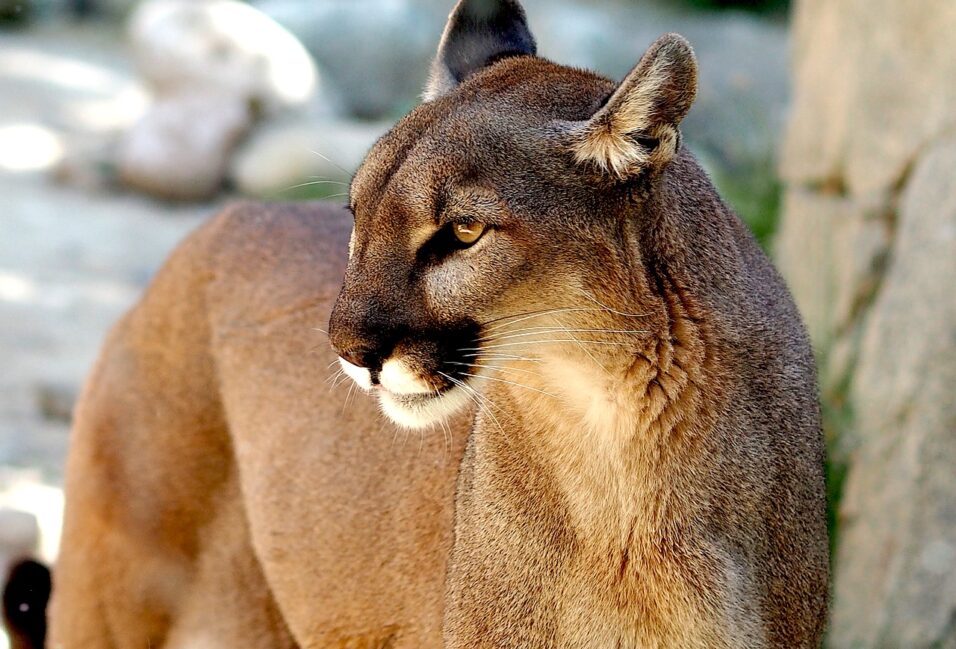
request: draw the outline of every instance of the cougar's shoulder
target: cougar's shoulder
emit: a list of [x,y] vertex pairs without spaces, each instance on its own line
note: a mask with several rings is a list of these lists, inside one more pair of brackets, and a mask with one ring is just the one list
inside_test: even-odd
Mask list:
[[213,275],[213,290],[228,290],[245,292],[243,302],[267,310],[270,304],[287,303],[294,295],[317,292],[324,296],[334,296],[344,271],[352,217],[342,205],[325,202],[287,203],[283,204],[244,202],[227,207],[197,234],[207,249],[209,270]]

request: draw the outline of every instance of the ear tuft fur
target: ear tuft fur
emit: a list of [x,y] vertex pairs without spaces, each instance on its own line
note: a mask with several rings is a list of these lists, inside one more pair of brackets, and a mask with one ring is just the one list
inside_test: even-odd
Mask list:
[[505,57],[536,54],[536,43],[528,27],[525,13],[518,0],[459,0],[450,16],[441,40],[424,95],[424,100],[429,101],[447,94],[475,72]]
[[588,121],[577,127],[572,148],[578,162],[590,164],[622,180],[651,168],[661,168],[669,162],[676,152],[680,141],[678,125],[693,104],[697,88],[697,64],[692,48],[684,38],[676,34],[665,34],[653,44],[603,107]]

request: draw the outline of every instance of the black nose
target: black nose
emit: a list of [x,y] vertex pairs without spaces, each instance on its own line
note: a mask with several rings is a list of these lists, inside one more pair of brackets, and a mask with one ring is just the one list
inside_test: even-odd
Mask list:
[[381,369],[383,360],[379,352],[367,347],[359,347],[357,346],[342,350],[337,350],[340,357],[352,364],[369,370],[374,373],[378,373]]
[[329,340],[334,350],[345,360],[352,364],[369,370],[374,378],[381,369],[382,365],[391,353],[397,341],[403,337],[405,331],[396,315],[397,311],[392,305],[386,304],[381,300],[358,293],[343,288],[333,308],[329,323]]

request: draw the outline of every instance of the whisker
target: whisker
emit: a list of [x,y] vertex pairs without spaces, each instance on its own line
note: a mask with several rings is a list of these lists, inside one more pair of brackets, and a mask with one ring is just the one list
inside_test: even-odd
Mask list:
[[351,173],[335,162],[326,156],[312,149],[309,149],[311,153],[321,158],[327,162],[331,164],[344,173],[351,176]]
[[544,362],[540,359],[508,354],[500,352],[491,352],[487,353],[479,352],[462,355],[462,358],[479,358],[485,360],[513,361],[537,363],[541,363]]
[[504,439],[508,439],[500,423],[491,410],[494,405],[492,402],[464,382],[449,375],[439,371],[439,374],[443,376],[454,384],[460,387],[472,399],[479,409],[488,414],[495,423],[502,435]]
[[557,318],[552,316],[551,319],[563,329],[567,332],[570,337],[575,340],[578,347],[596,364],[609,376],[612,376],[608,369],[593,356],[584,346],[577,337],[573,335],[572,331],[558,322]]
[[524,341],[502,343],[495,345],[489,345],[479,348],[464,348],[458,351],[466,352],[471,351],[481,351],[485,349],[489,350],[516,346],[553,343],[572,343],[574,342],[588,344],[604,345],[627,346],[628,343],[612,341],[600,341],[573,339],[544,339],[540,340]]
[[507,367],[477,363],[467,363],[448,361],[447,363],[451,365],[455,365],[467,367],[478,367],[497,371],[512,372],[519,372],[529,374],[533,376],[540,376],[540,373],[520,368]]
[[510,331],[503,335],[493,336],[487,336],[476,340],[476,342],[483,342],[489,340],[500,340],[509,339],[534,335],[540,333],[546,333],[550,331],[560,331],[570,333],[596,333],[619,334],[629,334],[648,333],[647,330],[619,330],[595,328],[591,329],[571,329],[561,326],[555,327],[536,327],[518,330],[525,333],[512,333]]
[[[512,326],[523,321],[535,318],[562,313],[596,311],[605,311],[613,313],[617,315],[629,317],[646,317],[650,314],[628,314],[614,310],[608,307],[601,306],[599,307],[566,307],[547,309],[537,311],[525,312],[497,318],[479,324],[482,328],[486,328],[490,331],[508,326]],[[499,323],[490,328],[486,326],[494,323]],[[506,320],[511,320],[508,322],[501,322]]]
[[346,409],[347,409],[354,391],[356,384],[354,381],[349,388],[345,399],[343,403],[342,413],[344,416]]
[[335,180],[325,176],[318,176],[314,175],[312,176],[308,176],[308,178],[328,181],[331,184],[338,184],[344,186],[348,186],[349,184],[348,182],[344,182],[339,180]]
[[314,180],[286,187],[283,191],[289,191],[295,189],[311,186],[324,185],[331,184],[342,185],[346,185],[348,184],[337,181],[327,180]]
[[[590,310],[597,310],[597,309],[577,307],[558,307],[535,311],[525,312],[496,318],[480,324],[481,327],[491,330],[513,325],[526,320],[561,312],[574,311],[581,309]],[[487,325],[498,323],[491,327],[487,327]],[[513,320],[509,322],[500,322],[506,320]]]
[[592,296],[586,290],[576,287],[579,292],[585,297],[605,310],[617,315],[628,317],[646,317],[652,314],[631,314],[622,312],[602,303]]
[[547,396],[558,399],[558,395],[536,388],[515,382],[479,374],[463,373],[466,376],[478,379],[482,379],[495,381],[512,385],[523,388],[546,395]]
[[330,387],[330,391],[346,383],[349,379],[349,377],[343,373]]
[[[451,446],[452,440],[452,436],[447,421],[447,416],[443,416],[438,422],[442,428],[444,445],[443,450],[443,460],[447,461]],[[440,402],[444,402],[445,398],[440,392],[439,390],[435,390],[437,398],[438,396]]]
[[439,371],[438,374],[442,376],[460,388],[465,391],[466,395],[477,405],[480,407],[484,405],[477,399],[480,395],[464,382],[443,372]]

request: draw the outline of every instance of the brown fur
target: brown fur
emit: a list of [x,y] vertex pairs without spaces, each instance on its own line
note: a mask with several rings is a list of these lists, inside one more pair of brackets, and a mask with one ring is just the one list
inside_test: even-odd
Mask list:
[[[591,73],[564,68],[513,48],[533,46],[516,3],[504,1],[494,20],[519,20],[497,58],[494,39],[467,40],[487,57],[447,57],[470,5],[463,2],[446,30],[428,100],[376,144],[352,184],[354,231],[348,265],[349,223],[341,211],[319,206],[239,206],[222,215],[187,241],[162,271],[141,304],[117,326],[85,391],[71,450],[63,556],[54,577],[53,647],[602,647],[626,649],[818,647],[826,613],[827,557],[820,427],[812,357],[801,323],[783,284],[740,221],[724,205],[676,133],[696,89],[696,66],[687,43],[672,35],[657,43],[620,87]],[[328,318],[343,272],[346,278],[331,315],[331,342],[376,384],[388,359],[401,358],[417,381],[445,395],[463,389],[476,403],[433,431],[400,432],[375,412],[368,397],[346,398],[322,384],[334,355],[314,329]],[[448,220],[482,221],[492,226],[473,248],[445,251],[441,234]],[[609,134],[642,152],[616,165],[588,141]]]
[[347,388],[330,389],[328,364],[335,358],[323,333],[344,267],[350,219],[342,208],[322,205],[272,206],[248,204],[227,210],[183,243],[156,278],[142,302],[115,327],[81,398],[68,466],[66,518],[61,555],[54,574],[50,646],[69,649],[126,648],[420,647],[440,645],[444,564],[450,542],[454,484],[466,430],[466,412],[450,438],[398,434],[365,399],[355,398],[346,406]]

